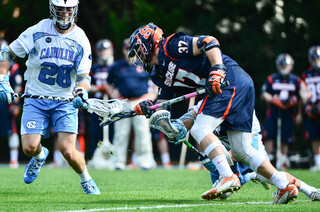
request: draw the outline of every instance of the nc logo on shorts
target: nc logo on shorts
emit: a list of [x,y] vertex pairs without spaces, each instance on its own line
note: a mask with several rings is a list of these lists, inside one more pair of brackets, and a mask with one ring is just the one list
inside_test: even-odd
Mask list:
[[26,125],[27,128],[30,129],[35,129],[36,127],[36,121],[28,121]]

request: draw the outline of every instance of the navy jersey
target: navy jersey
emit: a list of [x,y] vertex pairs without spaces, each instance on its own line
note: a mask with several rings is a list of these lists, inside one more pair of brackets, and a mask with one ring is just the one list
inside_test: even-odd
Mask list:
[[[107,84],[107,80],[109,67],[105,66],[102,66],[97,63],[94,63],[92,67],[90,72],[91,80],[91,84],[94,85],[98,86],[102,86]],[[102,99],[104,94],[104,91],[98,91],[94,93],[95,94],[90,93],[90,97],[95,98]]]
[[302,78],[307,85],[309,91],[311,95],[311,102],[316,104],[320,102],[320,71],[313,70],[310,66],[309,68],[305,70],[302,74]]
[[148,73],[144,72],[141,66],[135,67],[137,66],[131,65],[124,59],[121,59],[113,64],[110,68],[109,74],[107,80],[108,84],[113,84],[119,91],[120,95],[124,98],[132,99],[133,98],[138,98],[142,96],[147,93],[148,93],[148,82],[150,78],[150,76]]
[[[161,42],[158,56],[159,64],[152,70],[151,75],[153,82],[161,88],[158,99],[170,99],[177,90],[181,90],[189,88],[204,88],[205,84],[210,72],[211,66],[210,62],[205,54],[201,54],[197,56],[193,56],[193,37],[181,32],[170,36]],[[254,86],[251,78],[236,62],[229,57],[221,53],[223,63],[226,67],[226,75],[225,80],[229,81],[230,85],[222,88],[222,94],[214,95],[209,98],[206,96],[200,108],[199,113],[203,112],[206,115],[224,119],[225,121],[221,127],[225,130],[234,130],[251,132],[252,126],[252,118],[254,107]]]
[[[277,72],[272,74],[268,76],[262,88],[262,93],[266,92],[272,95],[281,95],[281,91],[287,93],[285,94],[286,98],[281,101],[289,101],[294,95],[299,101],[300,97],[299,92],[302,81],[301,78],[294,74],[290,74],[286,77],[284,78],[281,74]],[[267,111],[267,117],[268,117],[272,115],[276,115],[277,117],[278,111],[278,107],[272,104],[269,104]],[[289,112],[291,113],[295,113],[296,111],[296,107],[291,107],[285,110]]]
[[[159,65],[154,68],[151,74],[152,79],[155,84],[162,88],[162,90],[158,97],[160,99],[169,99],[169,93],[176,89],[173,87],[186,88],[195,88],[204,87],[207,79],[209,75],[211,65],[208,59],[205,54],[203,54],[196,56],[193,55],[193,47],[192,43],[193,37],[181,32],[172,35],[167,38],[161,43],[158,57],[159,61]],[[229,57],[223,54],[222,55],[223,62],[227,69],[228,73],[228,67],[233,66],[238,64]],[[167,89],[172,88],[174,89]]]

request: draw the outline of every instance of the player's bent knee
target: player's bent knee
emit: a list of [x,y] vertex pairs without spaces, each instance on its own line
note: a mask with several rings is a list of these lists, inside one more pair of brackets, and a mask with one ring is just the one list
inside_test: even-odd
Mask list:
[[223,122],[223,119],[219,118],[217,118],[201,113],[200,115],[199,113],[195,122],[190,131],[191,134],[198,143],[200,144],[200,143],[203,139],[205,137],[210,134],[212,134],[215,129]]

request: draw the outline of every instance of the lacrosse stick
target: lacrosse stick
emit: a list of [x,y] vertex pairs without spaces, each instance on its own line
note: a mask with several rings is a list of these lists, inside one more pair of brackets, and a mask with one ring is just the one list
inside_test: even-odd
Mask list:
[[[123,109],[123,104],[127,101],[125,100],[114,99],[110,100],[104,100],[92,98],[90,98],[84,102],[84,108],[90,113],[95,113],[99,116],[105,118],[103,117],[108,117],[113,114],[117,113]],[[53,96],[34,95],[22,94],[14,93],[13,95],[14,97],[25,98],[31,98],[36,99],[49,100],[67,102],[72,102],[74,98],[53,97]]]
[[[160,131],[164,133],[167,137],[172,138],[176,137],[179,133],[175,126],[173,126],[170,120],[171,114],[170,116],[170,112],[165,110],[161,110],[156,112],[151,116],[149,121],[150,127],[151,127]],[[202,153],[197,149],[190,143],[185,139],[182,142],[195,153],[199,156],[200,160],[204,160],[205,159],[209,157],[207,156]]]
[[282,161],[283,163],[282,159],[281,146],[281,131],[282,125],[281,114],[281,110],[279,107],[279,110],[277,122],[277,132],[276,149],[276,167],[279,171],[280,170],[282,169],[281,165],[282,167]]
[[[154,105],[148,108],[151,110],[154,110],[160,108],[166,108],[166,107],[178,102],[200,95],[205,93],[205,89],[203,89],[196,91],[170,100],[157,104]],[[121,119],[126,118],[133,117],[137,115],[133,110],[128,110],[130,111],[121,111],[118,113],[113,114],[100,123],[101,128],[102,127],[113,123]],[[230,85],[229,81],[227,81],[221,85],[221,87],[225,87]]]

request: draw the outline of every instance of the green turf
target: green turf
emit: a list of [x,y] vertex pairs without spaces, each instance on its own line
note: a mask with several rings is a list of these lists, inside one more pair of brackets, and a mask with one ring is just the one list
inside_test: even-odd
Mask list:
[[[320,202],[310,202],[304,194],[300,193],[298,200],[287,205],[271,205],[254,203],[272,201],[272,193],[275,189],[275,187],[268,191],[263,189],[262,185],[249,182],[227,200],[204,201],[200,195],[211,187],[209,172],[205,171],[171,170],[164,170],[160,169],[149,171],[136,170],[132,171],[122,171],[88,170],[101,190],[102,195],[86,195],[80,187],[79,178],[71,169],[49,169],[44,167],[41,171],[38,178],[31,184],[28,185],[23,182],[23,168],[12,170],[2,167],[0,170],[1,175],[0,192],[0,211],[70,211],[74,210],[103,211],[117,209],[124,211],[126,209],[137,209],[151,211],[238,211],[320,211]],[[320,188],[319,172],[311,172],[307,170],[290,170],[291,173],[311,185]]]

